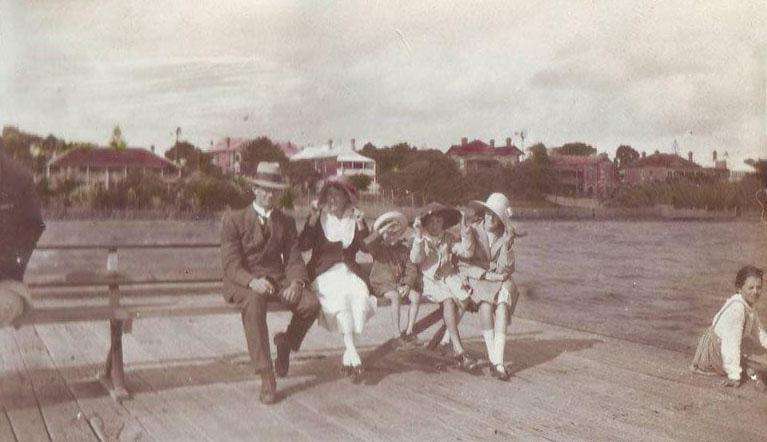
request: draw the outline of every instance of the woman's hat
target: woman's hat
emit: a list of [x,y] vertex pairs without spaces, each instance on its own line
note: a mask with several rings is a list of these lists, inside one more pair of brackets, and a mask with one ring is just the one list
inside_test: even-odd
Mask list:
[[17,318],[23,314],[26,304],[30,302],[30,295],[28,290],[24,284],[15,280],[7,279],[0,281],[0,327],[12,325]]
[[342,175],[336,175],[328,178],[323,182],[319,194],[319,200],[320,204],[324,204],[326,199],[326,192],[329,187],[334,186],[346,192],[350,200],[351,204],[356,204],[357,195],[357,191],[353,183],[349,177]]
[[250,183],[257,186],[270,189],[282,190],[288,187],[281,170],[280,164],[276,162],[265,162],[263,161],[258,163],[255,176],[245,176],[245,179]]
[[512,232],[511,220],[512,210],[508,199],[503,193],[494,193],[489,196],[485,202],[474,200],[469,204],[490,211],[493,213],[499,218],[507,230],[507,231]]
[[421,219],[422,224],[426,224],[427,218],[434,215],[438,215],[444,219],[444,228],[447,229],[459,223],[461,218],[461,212],[455,208],[436,202],[432,202],[425,206],[422,213],[419,218]]
[[387,225],[391,222],[395,222],[399,224],[399,225],[402,230],[406,229],[408,222],[406,216],[400,212],[396,211],[391,211],[383,214],[378,217],[375,221],[373,225],[373,229],[380,232],[381,228]]

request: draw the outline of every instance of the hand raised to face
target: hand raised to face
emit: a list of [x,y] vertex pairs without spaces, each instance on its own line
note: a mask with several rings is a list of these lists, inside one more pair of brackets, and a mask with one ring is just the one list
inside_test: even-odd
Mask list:
[[413,227],[414,233],[416,238],[421,238],[423,235],[423,229],[422,222],[420,217],[419,217],[414,220]]
[[309,218],[308,220],[311,225],[317,224],[316,223],[319,218],[321,211],[321,206],[319,205],[319,201],[316,199],[311,202],[309,210]]

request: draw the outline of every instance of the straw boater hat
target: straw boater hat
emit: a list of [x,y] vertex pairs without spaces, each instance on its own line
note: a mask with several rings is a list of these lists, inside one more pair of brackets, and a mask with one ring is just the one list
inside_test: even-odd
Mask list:
[[0,281],[0,327],[11,325],[17,318],[23,314],[26,304],[30,302],[30,295],[27,288],[21,282],[14,280],[7,279]]
[[506,229],[507,232],[513,232],[514,230],[511,224],[511,220],[512,210],[509,201],[505,195],[501,193],[494,193],[489,196],[485,202],[475,200],[470,203],[471,206],[484,210],[488,210],[495,214],[501,221]]
[[438,215],[442,217],[444,221],[444,228],[447,229],[459,223],[461,216],[461,212],[456,209],[437,202],[432,202],[425,206],[421,215],[420,216],[421,223],[425,225],[429,216]]
[[351,204],[355,204],[357,197],[357,191],[351,179],[343,175],[336,175],[328,178],[323,182],[319,194],[319,200],[320,204],[324,204],[326,200],[326,192],[328,188],[332,186],[341,189],[346,192],[350,200]]
[[404,214],[397,211],[390,211],[379,216],[375,221],[373,225],[373,229],[381,234],[381,229],[393,221],[399,224],[401,230],[403,230],[407,227],[408,223],[407,219]]
[[282,190],[288,187],[284,179],[281,169],[280,164],[276,162],[262,162],[264,161],[258,163],[258,164],[255,176],[245,178],[250,183],[257,186],[270,189]]

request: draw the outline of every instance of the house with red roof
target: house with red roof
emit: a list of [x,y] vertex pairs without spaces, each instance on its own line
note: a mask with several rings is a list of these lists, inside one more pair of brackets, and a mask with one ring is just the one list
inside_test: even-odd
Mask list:
[[131,173],[151,174],[169,179],[177,179],[180,175],[180,168],[166,159],[157,155],[153,152],[142,148],[130,147],[120,150],[104,147],[88,148],[84,147],[68,151],[51,159],[48,163],[46,169],[46,177],[52,181],[61,181],[67,179],[73,179],[87,185],[102,183],[108,188],[109,184],[123,179]]
[[220,168],[223,173],[239,174],[242,160],[242,149],[251,139],[226,137],[212,146],[208,153],[211,158],[211,164]]
[[718,179],[722,178],[726,179],[729,175],[725,163],[720,163],[714,167],[704,168],[694,162],[692,152],[688,152],[688,160],[676,154],[656,152],[648,156],[644,156],[626,168],[625,173],[625,182],[630,185],[637,185],[655,182],[666,182],[680,179],[699,180],[710,178]]
[[467,137],[462,137],[460,145],[452,145],[447,151],[447,155],[455,161],[463,173],[481,171],[488,168],[503,166],[512,166],[520,163],[520,157],[525,154],[518,148],[512,144],[511,138],[507,138],[505,146],[499,147],[495,147],[495,140],[491,139],[488,144],[478,139],[469,142]]
[[[211,163],[221,169],[224,174],[240,174],[241,170],[242,154],[243,150],[248,143],[254,140],[249,138],[238,138],[226,137],[213,145],[207,153],[211,158]],[[273,143],[289,158],[299,152],[299,148],[291,142],[282,142],[274,141]]]
[[550,165],[556,174],[558,186],[558,193],[570,196],[579,196],[603,198],[609,197],[617,188],[619,184],[617,168],[604,152],[603,154],[586,156],[580,155],[565,155],[553,154],[549,156]]

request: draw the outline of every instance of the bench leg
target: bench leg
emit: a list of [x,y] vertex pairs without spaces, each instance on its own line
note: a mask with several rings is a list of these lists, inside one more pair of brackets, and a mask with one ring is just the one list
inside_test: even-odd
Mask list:
[[106,360],[104,372],[99,376],[99,380],[109,392],[111,397],[117,402],[130,397],[126,389],[125,390],[122,345],[123,327],[123,321],[119,320],[110,320],[110,332],[111,344]]
[[435,350],[439,345],[446,332],[446,326],[443,324],[432,337],[427,346],[427,350]]
[[[417,335],[430,327],[442,319],[442,308],[440,307],[433,312],[419,320],[414,324],[413,334]],[[375,349],[365,357],[364,364],[366,365],[370,365],[393,350],[396,339],[393,338],[388,340],[384,343]]]

